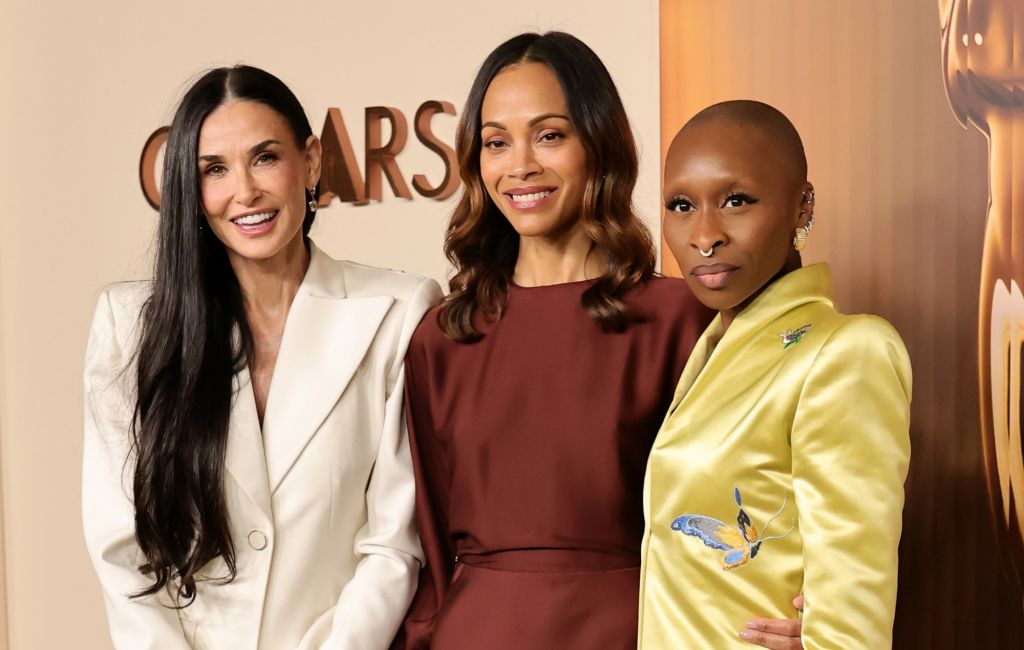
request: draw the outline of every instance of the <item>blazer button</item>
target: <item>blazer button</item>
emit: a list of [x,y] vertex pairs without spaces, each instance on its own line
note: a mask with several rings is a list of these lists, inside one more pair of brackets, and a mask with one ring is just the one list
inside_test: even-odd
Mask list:
[[263,550],[267,547],[268,541],[266,535],[259,530],[252,530],[248,535],[248,543],[253,549],[259,551]]

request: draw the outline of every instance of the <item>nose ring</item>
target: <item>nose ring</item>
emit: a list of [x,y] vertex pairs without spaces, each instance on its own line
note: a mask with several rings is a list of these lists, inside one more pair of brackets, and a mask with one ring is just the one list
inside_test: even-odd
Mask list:
[[715,246],[713,245],[706,250],[697,247],[698,251],[700,255],[706,258],[710,257],[714,254],[714,250]]

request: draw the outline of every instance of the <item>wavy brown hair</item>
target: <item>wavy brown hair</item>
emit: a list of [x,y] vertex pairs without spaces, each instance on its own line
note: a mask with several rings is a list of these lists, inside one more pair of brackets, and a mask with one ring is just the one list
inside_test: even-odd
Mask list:
[[582,306],[604,331],[623,331],[633,318],[623,299],[624,293],[653,276],[656,259],[652,237],[633,207],[632,196],[638,174],[638,152],[622,102],[608,70],[590,48],[574,36],[561,32],[523,33],[499,45],[484,61],[473,83],[457,130],[456,145],[464,191],[453,213],[446,233],[445,254],[457,270],[450,281],[450,291],[437,315],[442,332],[456,341],[471,342],[483,336],[474,323],[477,313],[489,319],[501,318],[519,249],[519,235],[487,194],[480,174],[481,132],[481,110],[486,91],[495,76],[512,65],[530,62],[543,63],[557,76],[568,106],[569,117],[585,148],[589,174],[578,216],[593,248],[602,252],[608,261],[607,270],[581,295]]

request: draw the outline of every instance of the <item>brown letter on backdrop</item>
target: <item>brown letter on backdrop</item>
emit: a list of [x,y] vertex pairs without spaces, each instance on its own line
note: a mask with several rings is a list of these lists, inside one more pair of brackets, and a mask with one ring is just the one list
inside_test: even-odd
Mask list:
[[139,172],[140,182],[144,196],[152,208],[159,210],[160,204],[160,191],[156,179],[156,163],[159,152],[166,142],[169,134],[169,127],[165,126],[159,128],[150,135],[143,148],[140,160]]
[[[404,115],[397,109],[390,107],[367,107],[365,113],[365,142],[366,194],[372,200],[380,201],[382,197],[381,172],[387,177],[390,186],[395,195],[402,198],[411,199],[412,195],[394,158],[404,147],[407,140],[407,125]],[[391,136],[387,144],[381,145],[381,120],[387,118],[391,124]]]
[[365,195],[363,181],[350,139],[340,109],[329,107],[321,138],[323,150],[319,205],[322,207],[328,205],[335,196],[341,201],[364,205],[368,202]]
[[427,147],[439,155],[444,163],[444,176],[440,184],[434,188],[430,186],[425,175],[419,174],[414,175],[412,182],[414,189],[422,196],[442,200],[452,195],[458,187],[460,178],[457,173],[457,158],[454,150],[435,136],[432,132],[430,126],[433,116],[440,112],[451,115],[455,115],[455,108],[450,102],[430,100],[422,104],[417,111],[414,121],[414,128],[417,138]]

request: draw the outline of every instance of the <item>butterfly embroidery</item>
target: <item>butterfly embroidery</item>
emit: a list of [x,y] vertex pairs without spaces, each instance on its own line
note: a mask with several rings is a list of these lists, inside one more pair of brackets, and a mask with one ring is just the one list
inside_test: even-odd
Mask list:
[[[724,570],[730,570],[744,566],[757,556],[763,543],[770,540],[784,538],[794,530],[795,524],[783,535],[767,537],[760,537],[757,529],[743,508],[739,489],[734,487],[734,497],[739,508],[737,516],[738,528],[733,528],[715,518],[699,515],[682,515],[673,520],[671,528],[686,535],[697,537],[709,548],[725,551],[721,559]],[[769,525],[785,509],[788,499],[788,492],[781,507],[766,521],[761,532],[766,532]]]
[[811,324],[806,324],[794,330],[787,329],[785,333],[778,334],[782,343],[783,349],[785,349],[792,345],[800,342],[807,331],[811,328]]

